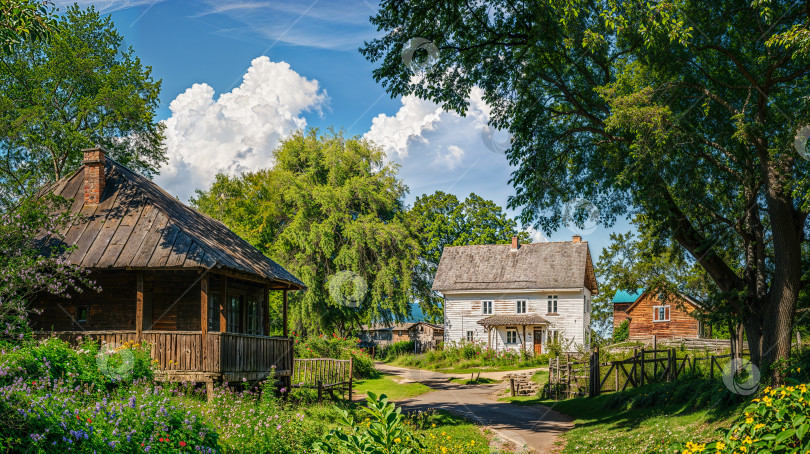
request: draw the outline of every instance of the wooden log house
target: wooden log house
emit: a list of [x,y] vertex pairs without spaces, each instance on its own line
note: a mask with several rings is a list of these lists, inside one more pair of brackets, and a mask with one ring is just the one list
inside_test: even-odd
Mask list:
[[[32,317],[32,325],[41,337],[54,335],[69,341],[89,337],[111,344],[122,344],[128,341],[147,341],[160,369],[159,378],[172,381],[214,382],[265,379],[275,367],[276,376],[289,377],[293,367],[293,343],[288,336],[287,311],[287,291],[305,289],[303,283],[219,222],[183,204],[146,178],[105,156],[103,148],[85,149],[83,167],[45,189],[73,201],[68,210],[78,218],[62,232],[66,244],[76,246],[64,254],[68,262],[87,268],[101,292],[90,290],[65,296],[42,295],[34,303],[41,313]],[[270,337],[269,295],[271,291],[283,291],[282,337]],[[42,239],[47,243],[61,240],[52,237]]]
[[640,339],[655,336],[659,339],[680,338],[702,338],[704,334],[704,326],[698,315],[702,308],[701,303],[689,296],[678,293],[665,294],[654,289],[648,290],[639,289],[635,292],[618,291],[613,299],[614,309],[614,331],[623,320],[629,320],[629,338],[634,339]]

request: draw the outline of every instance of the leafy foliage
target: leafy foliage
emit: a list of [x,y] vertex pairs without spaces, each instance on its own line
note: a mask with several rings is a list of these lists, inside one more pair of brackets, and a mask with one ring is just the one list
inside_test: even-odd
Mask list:
[[[416,246],[402,219],[405,186],[396,177],[396,166],[385,163],[381,150],[361,139],[344,137],[342,133],[318,134],[315,129],[290,135],[274,152],[275,166],[271,169],[247,173],[235,178],[220,175],[210,190],[198,192],[192,203],[202,211],[224,222],[302,280],[309,287],[305,293],[291,295],[297,331],[331,332],[337,330],[344,334],[368,320],[392,320],[405,318],[410,310],[409,296]],[[363,298],[355,304],[346,304],[329,292],[329,280],[342,272],[358,276],[367,289]]]
[[384,394],[378,397],[374,392],[368,392],[367,405],[363,409],[369,417],[364,421],[357,421],[346,411],[341,409],[341,416],[339,422],[343,430],[332,430],[323,443],[314,445],[316,452],[333,453],[352,453],[409,454],[419,452],[418,448],[423,448],[421,443],[404,423],[404,417],[401,413],[401,409],[390,403]]
[[445,344],[442,349],[429,351],[422,354],[403,354],[394,360],[399,365],[430,369],[440,369],[449,368],[456,369],[499,368],[503,367],[512,368],[528,368],[548,364],[548,354],[536,355],[528,351],[498,350],[491,349],[480,343],[463,341],[459,343]]
[[57,27],[56,22],[52,15],[52,10],[46,2],[35,0],[7,0],[0,4],[0,50],[6,54],[12,53],[14,47],[24,41],[46,41],[50,38]]
[[373,377],[378,375],[374,365],[373,361],[369,355],[358,347],[359,340],[355,338],[351,338],[341,337],[336,334],[329,336],[322,335],[306,337],[298,336],[293,332],[295,355],[296,358],[321,358],[352,359],[354,377],[361,378]]
[[709,443],[699,443],[689,442],[677,448],[681,452],[688,454],[703,452],[732,453],[739,452],[806,452],[810,446],[810,419],[810,411],[808,401],[810,394],[805,383],[773,388],[764,388],[762,397],[754,399],[744,410],[744,414],[740,421],[728,430],[722,440]]
[[82,159],[81,149],[99,145],[104,147],[111,157],[135,170],[151,175],[165,159],[163,147],[163,126],[155,120],[155,114],[159,101],[160,82],[152,80],[150,67],[144,67],[131,49],[122,48],[123,38],[115,29],[109,16],[103,17],[92,8],[84,11],[73,5],[58,20],[59,32],[48,41],[26,41],[14,47],[13,53],[0,57],[0,159],[0,181],[10,193],[3,193],[3,203],[25,194],[45,181],[60,178],[79,166]]
[[630,321],[625,318],[614,331],[612,337],[612,341],[615,343],[624,341],[629,338],[629,327]]
[[413,275],[413,296],[418,300],[423,311],[431,321],[440,321],[442,316],[441,307],[442,298],[436,295],[431,289],[433,281],[444,247],[450,246],[509,243],[514,235],[519,235],[521,242],[525,243],[529,241],[528,233],[517,230],[517,223],[506,215],[499,206],[472,193],[461,203],[454,195],[438,191],[433,194],[417,197],[413,207],[408,212],[408,219],[412,230],[419,244],[419,252]]
[[[567,203],[582,197],[598,207],[602,224],[610,225],[618,216],[637,215],[639,228],[664,247],[676,242],[704,268],[731,309],[743,321],[753,361],[764,367],[788,355],[791,320],[810,262],[802,256],[810,207],[810,161],[806,152],[807,125],[810,121],[810,70],[808,10],[794,10],[791,1],[730,0],[711,5],[696,1],[626,2],[583,2],[575,0],[519,4],[503,0],[483,2],[414,0],[406,2],[384,1],[371,21],[381,33],[360,50],[368,60],[379,63],[373,74],[393,96],[411,94],[440,103],[446,108],[464,113],[472,87],[479,86],[492,109],[491,126],[508,130],[514,138],[507,157],[516,168],[511,181],[517,191],[508,206],[522,209],[521,220],[552,232],[562,224]],[[427,59],[434,65],[419,73],[403,62],[402,51],[410,40],[417,37],[431,41],[439,53]]]
[[29,303],[35,294],[42,293],[69,295],[68,290],[80,292],[87,288],[95,289],[94,284],[88,277],[87,271],[58,257],[58,253],[65,250],[62,240],[62,232],[71,219],[65,214],[55,214],[53,208],[66,203],[65,200],[51,196],[24,198],[10,211],[0,214],[0,325],[0,339],[21,338],[29,330],[28,317],[31,310]]

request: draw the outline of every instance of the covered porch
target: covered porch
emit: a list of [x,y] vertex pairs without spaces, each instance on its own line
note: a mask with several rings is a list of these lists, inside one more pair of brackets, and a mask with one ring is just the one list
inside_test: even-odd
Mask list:
[[547,320],[536,314],[515,314],[511,315],[491,315],[476,322],[485,328],[487,335],[487,347],[495,350],[512,350],[540,354],[544,353],[543,346],[550,324]]

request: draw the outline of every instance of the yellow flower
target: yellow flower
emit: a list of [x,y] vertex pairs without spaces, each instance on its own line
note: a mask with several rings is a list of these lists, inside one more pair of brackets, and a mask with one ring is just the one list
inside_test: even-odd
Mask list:
[[757,430],[765,426],[765,424],[761,423],[754,425],[754,429]]
[[398,437],[394,439],[394,442],[398,444],[401,443],[401,439]]
[[749,417],[748,416],[745,420],[745,422],[750,424],[751,423],[753,422],[753,418]]
[[441,448],[441,451],[443,454],[447,452],[447,450],[443,445]]
[[435,428],[436,426],[435,422],[433,425],[432,423],[432,427]]
[[716,445],[717,450],[719,451],[725,448],[726,444],[722,442],[718,442]]

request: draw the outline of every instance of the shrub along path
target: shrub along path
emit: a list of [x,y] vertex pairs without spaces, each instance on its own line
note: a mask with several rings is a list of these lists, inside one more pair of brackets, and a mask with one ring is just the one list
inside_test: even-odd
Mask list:
[[404,379],[422,383],[435,391],[397,402],[404,410],[411,411],[434,409],[442,409],[459,414],[498,433],[500,437],[515,444],[518,448],[527,447],[539,453],[551,452],[559,435],[572,427],[571,419],[567,416],[540,405],[523,407],[495,400],[497,392],[503,388],[503,384],[465,386],[454,384],[448,381],[452,376],[436,372],[418,369],[410,369],[378,363],[376,367],[384,373],[400,376]]

